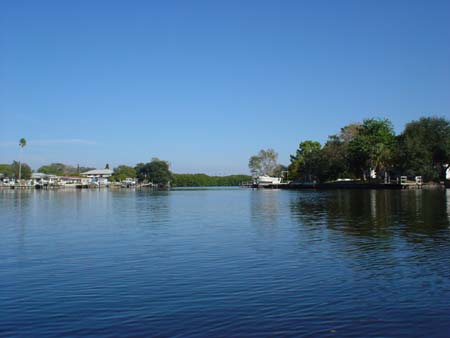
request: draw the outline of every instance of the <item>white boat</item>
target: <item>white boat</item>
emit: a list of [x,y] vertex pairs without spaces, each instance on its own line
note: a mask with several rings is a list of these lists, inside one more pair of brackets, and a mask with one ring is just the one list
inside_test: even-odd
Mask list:
[[257,176],[255,179],[255,184],[260,185],[280,184],[282,179],[279,177],[274,177],[262,175],[263,176]]

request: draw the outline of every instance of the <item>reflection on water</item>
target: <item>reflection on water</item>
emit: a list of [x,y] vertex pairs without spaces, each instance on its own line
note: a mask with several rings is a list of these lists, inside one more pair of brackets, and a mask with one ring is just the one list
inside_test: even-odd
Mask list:
[[158,224],[166,224],[168,221],[170,213],[170,204],[169,193],[166,191],[157,191],[147,190],[137,191],[130,196],[129,192],[120,190],[112,192],[110,204],[110,208],[113,212],[109,215],[112,221],[119,219],[127,219],[128,221],[125,225],[136,224],[142,227],[155,225]]
[[446,192],[447,208],[447,213],[449,221],[450,224],[450,189],[447,189]]
[[[356,272],[368,280],[380,279],[384,281],[391,280],[396,283],[413,282],[427,287],[419,292],[436,294],[450,277],[450,270],[446,256],[450,254],[450,226],[449,193],[441,190],[415,190],[395,191],[374,190],[370,191],[343,191],[309,192],[301,193],[292,198],[290,205],[293,219],[298,222],[299,232],[303,234],[305,227],[316,230],[313,238],[321,243],[319,248],[324,249],[323,242],[325,235],[328,245],[333,245],[333,252],[339,262],[351,258],[349,263],[352,273]],[[326,236],[322,229],[327,229]],[[314,241],[310,238],[309,243]]]
[[342,337],[393,336],[446,336],[450,329],[450,191],[299,191],[232,189],[179,189],[160,192],[142,190],[0,191],[0,336],[259,336],[338,336]]
[[258,228],[267,230],[277,226],[278,221],[279,217],[279,211],[278,204],[280,203],[279,194],[279,190],[261,190],[254,194],[250,194],[251,217],[252,221]]
[[447,228],[449,224],[449,193],[441,190],[406,190],[402,191],[372,190],[370,191],[343,191],[309,192],[300,195],[291,202],[292,215],[304,224],[309,225],[323,224],[330,228],[341,230],[349,234],[371,236],[391,236],[398,233],[406,236],[410,234],[434,234],[435,230]]

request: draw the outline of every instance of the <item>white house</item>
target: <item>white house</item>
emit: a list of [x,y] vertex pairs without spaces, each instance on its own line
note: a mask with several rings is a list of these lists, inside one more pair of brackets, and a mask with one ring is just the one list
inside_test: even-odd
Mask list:
[[84,177],[80,177],[64,176],[58,178],[58,181],[61,186],[68,187],[76,187],[80,185],[84,186],[89,185],[90,182],[91,184],[91,178]]
[[96,169],[81,173],[82,177],[83,176],[94,178],[106,178],[110,177],[113,173],[113,170],[109,169]]
[[104,185],[108,184],[108,177],[109,177],[113,174],[113,170],[109,169],[94,169],[96,170],[91,170],[80,174],[82,175],[82,176],[90,178],[93,183],[96,183],[100,185]]
[[35,172],[31,174],[31,182],[33,185],[40,184],[55,184],[57,181],[57,176],[55,175],[48,174]]

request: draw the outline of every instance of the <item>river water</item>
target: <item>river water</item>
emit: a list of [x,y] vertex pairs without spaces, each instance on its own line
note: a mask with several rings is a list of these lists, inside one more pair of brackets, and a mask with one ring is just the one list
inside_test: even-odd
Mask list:
[[231,189],[182,189],[162,192],[90,190],[76,191],[0,191],[0,336],[41,336],[161,336],[166,337],[221,336],[400,337],[448,337],[450,333],[450,191],[286,191]]

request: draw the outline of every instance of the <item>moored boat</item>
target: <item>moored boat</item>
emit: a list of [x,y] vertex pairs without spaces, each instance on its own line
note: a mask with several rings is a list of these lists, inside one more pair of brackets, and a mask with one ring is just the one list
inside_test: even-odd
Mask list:
[[281,180],[283,180],[279,177],[273,177],[265,175],[260,175],[255,178],[254,183],[258,185],[266,185],[277,184],[281,184]]

